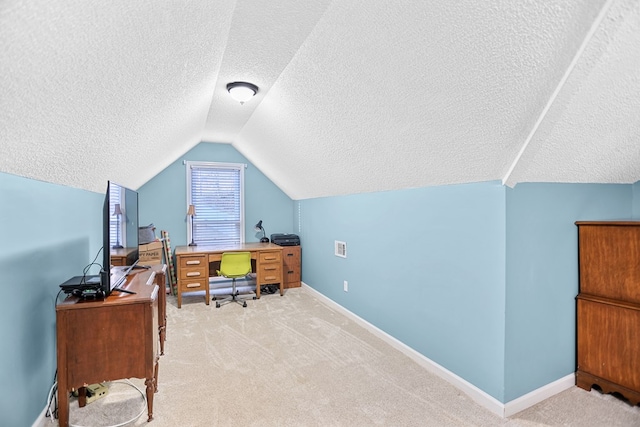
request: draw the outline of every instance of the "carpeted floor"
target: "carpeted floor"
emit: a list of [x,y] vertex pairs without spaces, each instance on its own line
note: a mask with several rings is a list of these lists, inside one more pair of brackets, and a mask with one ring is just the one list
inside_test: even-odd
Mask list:
[[[304,289],[289,289],[284,296],[264,295],[260,300],[248,302],[247,309],[233,303],[216,309],[214,304],[205,305],[201,297],[183,297],[182,309],[177,309],[175,297],[168,297],[168,330],[165,355],[160,358],[159,390],[154,399],[154,419],[148,427],[207,426],[565,426],[640,426],[640,407],[633,407],[614,397],[572,388],[510,418],[502,419],[475,403],[456,388],[434,375],[351,320],[326,305]],[[82,408],[72,402],[70,420],[72,425],[92,427],[122,425],[143,412],[131,425],[146,426],[146,408],[139,392],[125,381],[110,384],[109,395]],[[143,380],[131,379],[132,383],[142,388]]]

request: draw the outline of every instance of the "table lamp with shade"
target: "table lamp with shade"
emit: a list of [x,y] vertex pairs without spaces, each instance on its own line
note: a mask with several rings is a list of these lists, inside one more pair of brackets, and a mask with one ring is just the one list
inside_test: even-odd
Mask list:
[[196,217],[195,206],[192,204],[188,206],[187,217],[188,217],[190,222],[191,236],[191,241],[188,246],[197,246],[197,245],[194,240],[194,228],[193,223],[195,215]]
[[116,237],[116,244],[112,246],[112,249],[122,249],[123,247],[120,241],[121,219],[122,213],[121,206],[119,203],[115,204],[114,209],[113,216],[116,216],[117,220]]

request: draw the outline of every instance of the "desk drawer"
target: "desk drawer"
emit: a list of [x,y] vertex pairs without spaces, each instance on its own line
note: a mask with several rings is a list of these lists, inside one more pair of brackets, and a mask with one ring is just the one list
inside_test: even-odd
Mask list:
[[208,263],[206,255],[202,254],[203,255],[192,255],[180,256],[178,259],[178,280],[184,280],[195,281],[198,279],[208,279]]
[[205,254],[201,255],[183,255],[179,256],[178,261],[178,266],[180,269],[187,268],[204,268],[207,262],[207,258]]
[[193,280],[203,278],[208,278],[207,269],[205,266],[200,268],[181,268],[179,271],[179,279],[189,280]]
[[282,258],[281,251],[277,250],[279,251],[264,251],[259,253],[259,262],[262,263],[281,263]]
[[208,285],[208,277],[203,279],[183,279],[179,280],[180,291],[183,292],[200,291],[205,290]]
[[298,271],[289,270],[285,271],[283,276],[284,282],[286,286],[284,287],[295,287],[300,286],[301,277],[299,271]]
[[266,264],[261,264],[257,272],[257,279],[259,284],[264,284],[281,283],[282,279],[282,267],[281,263],[270,263]]

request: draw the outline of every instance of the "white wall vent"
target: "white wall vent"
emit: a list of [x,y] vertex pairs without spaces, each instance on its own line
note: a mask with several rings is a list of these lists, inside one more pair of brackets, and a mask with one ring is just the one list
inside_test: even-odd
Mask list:
[[336,241],[335,242],[335,255],[341,257],[346,258],[347,256],[347,249],[346,242]]

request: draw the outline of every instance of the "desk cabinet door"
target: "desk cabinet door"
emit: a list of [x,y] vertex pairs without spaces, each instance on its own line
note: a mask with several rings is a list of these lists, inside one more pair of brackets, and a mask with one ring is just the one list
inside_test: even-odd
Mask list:
[[284,287],[286,288],[301,287],[301,246],[289,246],[283,248],[282,257],[283,255],[283,273]]

